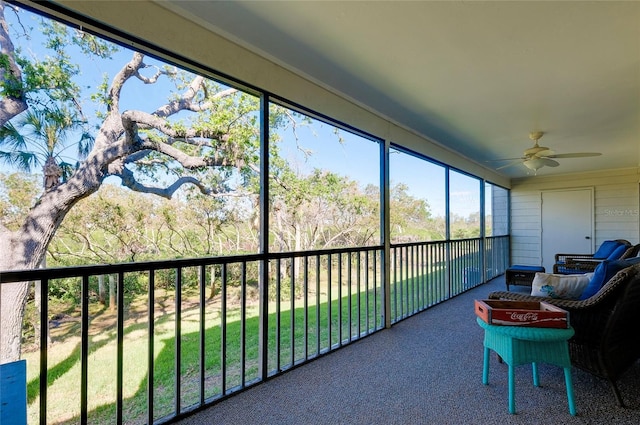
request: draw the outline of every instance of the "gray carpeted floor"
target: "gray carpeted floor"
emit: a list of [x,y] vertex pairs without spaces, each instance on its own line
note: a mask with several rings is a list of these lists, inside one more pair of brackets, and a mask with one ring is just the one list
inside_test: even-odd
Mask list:
[[180,424],[483,424],[640,424],[640,363],[636,364],[618,383],[628,408],[619,408],[607,382],[575,369],[573,375],[577,417],[569,416],[562,368],[541,364],[539,368],[541,387],[532,386],[530,366],[516,367],[516,415],[509,414],[507,403],[507,366],[498,362],[493,352],[488,386],[481,385],[483,331],[475,321],[473,300],[486,298],[488,292],[505,289],[503,277],[493,281],[344,348],[221,402],[214,406],[182,420]]

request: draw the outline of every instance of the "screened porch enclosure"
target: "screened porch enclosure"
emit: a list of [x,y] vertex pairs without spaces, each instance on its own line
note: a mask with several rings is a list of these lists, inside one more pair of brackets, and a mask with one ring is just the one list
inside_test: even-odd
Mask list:
[[[564,386],[553,369],[541,367],[542,388],[517,387],[520,416],[507,413],[506,375],[498,364],[490,386],[481,385],[482,337],[471,303],[504,286],[503,272],[512,264],[542,264],[542,193],[593,186],[594,245],[616,237],[638,243],[638,167],[612,149],[624,134],[636,141],[637,129],[627,127],[637,102],[629,102],[633,55],[636,8],[543,3],[522,5],[418,3],[369,13],[370,6],[337,2],[335,7],[254,4],[176,1],[97,2],[9,0],[3,3],[3,48],[15,49],[18,61],[5,67],[23,70],[26,111],[7,121],[26,137],[24,116],[55,117],[55,112],[70,112],[62,123],[82,124],[51,147],[62,175],[2,168],[0,172],[0,227],[14,234],[25,223],[35,223],[32,229],[58,228],[49,240],[31,239],[37,254],[0,268],[0,296],[15,282],[28,287],[22,321],[20,362],[25,363],[27,424],[144,423],[492,423],[640,423],[637,364],[622,384],[633,400],[629,410],[610,405],[608,384],[574,367],[577,418],[566,412]],[[529,132],[540,130],[559,155],[594,151],[600,158],[559,161],[561,168],[530,170],[524,166]],[[91,175],[104,175],[98,187],[61,205],[61,224],[34,209],[55,189],[65,194],[88,187],[76,172],[87,164],[96,164]],[[513,31],[515,22],[530,22],[533,15],[550,31]],[[51,140],[28,138],[23,154],[46,151]],[[22,303],[0,302],[0,322]],[[619,126],[601,125],[603,104]],[[16,253],[0,243],[0,262]],[[2,78],[6,95],[17,87],[11,79]],[[538,51],[538,60],[521,59],[529,51]],[[530,384],[530,368],[516,375]],[[87,150],[78,148],[92,137],[97,142]],[[224,13],[189,14],[199,9]],[[579,72],[589,62],[592,74]]]

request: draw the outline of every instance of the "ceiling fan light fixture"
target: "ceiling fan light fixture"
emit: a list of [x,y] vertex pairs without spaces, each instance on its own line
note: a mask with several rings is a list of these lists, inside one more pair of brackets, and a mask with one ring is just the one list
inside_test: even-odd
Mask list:
[[528,159],[523,162],[524,165],[531,170],[536,171],[544,166],[545,164],[544,160],[540,158],[530,158],[532,159]]

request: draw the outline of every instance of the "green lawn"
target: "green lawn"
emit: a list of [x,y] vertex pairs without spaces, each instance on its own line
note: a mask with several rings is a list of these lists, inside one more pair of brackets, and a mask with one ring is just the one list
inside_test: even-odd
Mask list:
[[[310,297],[305,329],[305,311],[302,299],[297,300],[292,314],[290,301],[282,302],[279,325],[274,303],[270,304],[268,340],[268,363],[270,371],[287,368],[305,358],[305,343],[309,357],[329,348],[329,304],[326,299],[316,304],[315,298]],[[115,417],[116,371],[117,348],[114,315],[112,324],[100,319],[100,329],[90,328],[88,367],[89,421],[95,423],[112,423]],[[61,342],[57,342],[48,349],[48,384],[47,423],[77,423],[80,406],[80,337],[68,336]],[[138,322],[126,325],[124,340],[123,376],[124,420],[128,423],[146,423],[147,396],[148,340],[146,319],[138,318]],[[157,314],[154,327],[154,418],[172,413],[175,401],[175,314]],[[181,405],[185,407],[199,402],[199,308],[190,308],[182,311],[181,330]],[[212,303],[207,306],[205,318],[205,398],[222,396],[222,335],[220,307]],[[227,310],[226,336],[226,392],[242,384],[241,357],[241,333],[240,308]],[[341,322],[343,341],[358,333],[357,295],[352,293],[350,305],[348,294],[339,299],[333,298],[331,305],[331,345],[339,343]],[[259,320],[257,306],[248,306],[246,310],[245,332],[244,381],[249,382],[258,378],[259,340]],[[29,423],[37,423],[39,408],[39,352],[24,354],[28,367],[28,397]],[[366,292],[360,294],[360,332],[376,325],[373,315],[373,295],[369,296],[369,318],[366,307]],[[352,323],[351,334],[349,328],[349,316]],[[280,347],[278,360],[277,341]]]

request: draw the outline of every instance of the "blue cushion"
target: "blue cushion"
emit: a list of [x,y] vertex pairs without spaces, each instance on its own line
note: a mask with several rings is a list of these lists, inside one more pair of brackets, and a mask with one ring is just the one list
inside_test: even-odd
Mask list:
[[633,258],[622,260],[605,260],[597,266],[591,279],[588,285],[583,292],[579,299],[584,300],[589,298],[597,293],[602,287],[607,282],[618,272],[623,269],[638,263],[640,263],[640,257],[633,257]]
[[609,260],[616,260],[620,258],[628,248],[626,245],[622,244],[620,246],[616,247],[613,251],[606,259]]
[[594,253],[593,258],[602,259],[606,259],[615,249],[621,245],[621,243],[617,241],[613,240],[605,240],[600,246],[596,252]]
[[513,271],[520,271],[539,272],[545,272],[545,268],[540,266],[519,265],[512,265],[506,270]]

